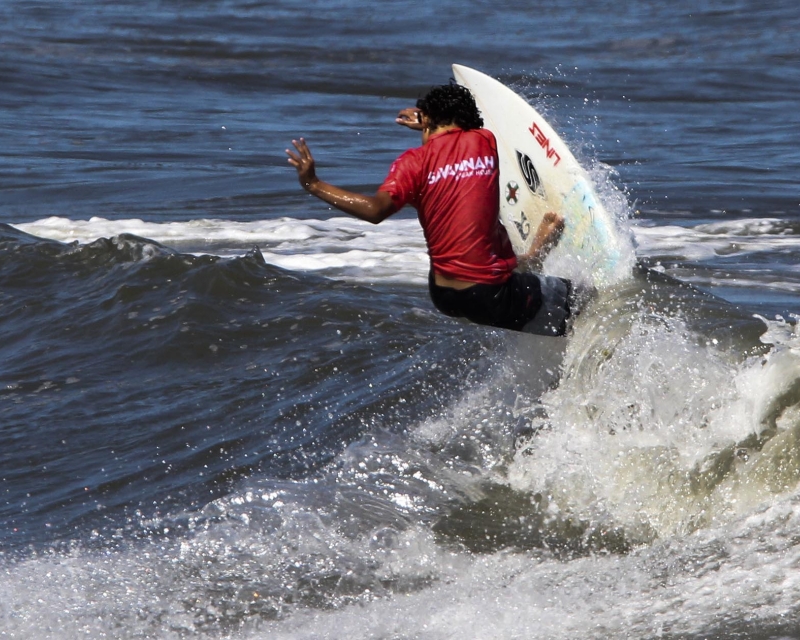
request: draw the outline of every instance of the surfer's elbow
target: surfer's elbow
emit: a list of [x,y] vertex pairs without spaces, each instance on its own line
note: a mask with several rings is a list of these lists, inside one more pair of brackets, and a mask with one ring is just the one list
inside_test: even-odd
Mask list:
[[397,211],[397,209],[390,195],[384,191],[378,191],[376,195],[371,199],[369,208],[365,219],[373,224],[378,224],[383,221]]

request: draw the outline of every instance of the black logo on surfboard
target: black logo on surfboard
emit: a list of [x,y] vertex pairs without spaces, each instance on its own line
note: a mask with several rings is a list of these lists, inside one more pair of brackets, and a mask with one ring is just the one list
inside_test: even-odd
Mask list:
[[519,151],[516,151],[517,160],[523,177],[528,187],[532,193],[541,195],[542,189],[541,181],[531,159],[525,154]]
[[513,220],[513,223],[517,230],[522,240],[525,241],[530,233],[530,224],[526,215],[523,210],[520,215],[520,220]]

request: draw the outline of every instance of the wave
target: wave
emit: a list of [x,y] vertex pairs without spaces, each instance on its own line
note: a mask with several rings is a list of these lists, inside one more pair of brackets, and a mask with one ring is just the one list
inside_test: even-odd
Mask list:
[[[460,394],[427,416],[409,415],[396,424],[386,421],[388,405],[371,416],[378,421],[323,466],[290,479],[254,473],[203,507],[143,521],[145,535],[99,549],[84,544],[66,552],[37,554],[5,567],[16,584],[47,584],[36,618],[20,613],[13,628],[22,635],[36,635],[45,624],[102,635],[121,623],[131,634],[260,637],[370,637],[419,629],[419,637],[436,638],[456,630],[479,635],[532,633],[556,638],[612,636],[632,631],[645,638],[665,629],[686,634],[746,635],[754,630],[738,615],[743,606],[760,609],[758,628],[779,628],[796,590],[790,583],[796,555],[790,541],[799,516],[796,465],[800,370],[793,327],[756,318],[726,344],[681,311],[684,302],[725,307],[726,303],[646,270],[584,311],[564,352],[551,352],[548,340],[514,335],[491,347],[492,358],[466,381]],[[9,605],[23,612],[43,591],[22,588],[7,592]],[[745,575],[759,590],[736,586]],[[631,289],[646,289],[639,305]],[[685,603],[687,587],[694,593],[691,605]],[[484,617],[497,601],[496,617]],[[630,613],[620,618],[621,601]],[[480,604],[481,617],[469,613]]]
[[[668,581],[651,578],[667,562],[684,567],[676,579],[704,581],[693,554],[707,567],[725,557],[732,577],[748,564],[746,552],[714,553],[734,533],[755,544],[758,535],[779,536],[796,512],[800,372],[795,329],[787,322],[769,321],[646,266],[602,293],[577,317],[570,340],[559,341],[470,327],[425,311],[423,287],[386,278],[378,288],[270,265],[256,250],[232,257],[181,252],[130,233],[73,244],[40,240],[3,227],[3,278],[23,289],[4,311],[18,341],[47,345],[30,372],[50,369],[49,380],[26,378],[24,352],[3,348],[17,375],[7,399],[65,399],[38,413],[49,421],[60,415],[67,443],[109,425],[78,407],[108,391],[103,375],[127,388],[109,395],[127,408],[113,434],[138,433],[127,448],[117,443],[112,454],[131,463],[58,488],[37,485],[42,516],[27,523],[66,531],[76,527],[85,534],[7,559],[9,603],[38,615],[17,617],[15,630],[35,636],[46,624],[102,635],[121,622],[142,635],[186,633],[332,637],[323,620],[351,628],[369,612],[369,629],[399,629],[396,605],[413,624],[422,624],[430,597],[451,597],[453,614],[463,615],[477,588],[491,600],[514,586],[514,603],[533,598],[535,616],[551,616],[548,602],[568,583],[576,596],[559,596],[575,619],[553,637],[610,633],[620,624],[602,615],[603,632],[597,632],[580,601],[593,589],[608,600],[626,588],[609,582],[621,565],[627,580],[649,580],[649,593],[670,600],[678,597]],[[323,243],[366,242],[364,236],[336,220],[264,228],[269,253],[314,251]],[[51,575],[45,605],[32,606],[33,591],[11,589],[11,585]],[[691,628],[640,597],[634,602],[662,624]],[[231,418],[191,408],[210,396]],[[385,236],[392,251],[408,252],[408,237]],[[83,460],[96,469],[107,451],[98,447]],[[505,621],[508,634],[529,628],[523,619]],[[654,624],[640,615],[631,624],[646,635]],[[55,447],[37,454],[57,465]],[[76,594],[65,587],[77,575],[82,588]],[[124,378],[111,373],[122,361],[127,369]],[[715,624],[707,618],[695,623],[703,630]],[[64,625],[59,610],[75,610]],[[5,413],[13,426],[25,416]],[[76,497],[89,486],[90,500]]]

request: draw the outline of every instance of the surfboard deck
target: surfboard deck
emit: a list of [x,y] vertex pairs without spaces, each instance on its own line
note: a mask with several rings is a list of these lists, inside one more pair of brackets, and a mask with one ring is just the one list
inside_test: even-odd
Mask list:
[[616,222],[597,198],[589,176],[557,133],[527,101],[504,84],[485,74],[455,63],[452,67],[456,82],[471,90],[484,120],[484,126],[494,134],[498,143],[500,187],[500,217],[518,254],[526,252],[545,213],[552,210],[565,218],[565,230],[556,248],[551,255],[580,265],[595,287],[601,287],[618,280],[624,258],[623,243]]

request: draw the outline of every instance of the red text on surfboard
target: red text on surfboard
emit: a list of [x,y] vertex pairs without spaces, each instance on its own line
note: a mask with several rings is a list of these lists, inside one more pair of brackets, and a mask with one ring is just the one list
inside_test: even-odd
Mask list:
[[554,166],[557,166],[561,159],[560,155],[550,145],[550,140],[540,128],[536,122],[533,122],[529,130],[537,142],[546,153],[547,158],[550,159],[555,158]]

